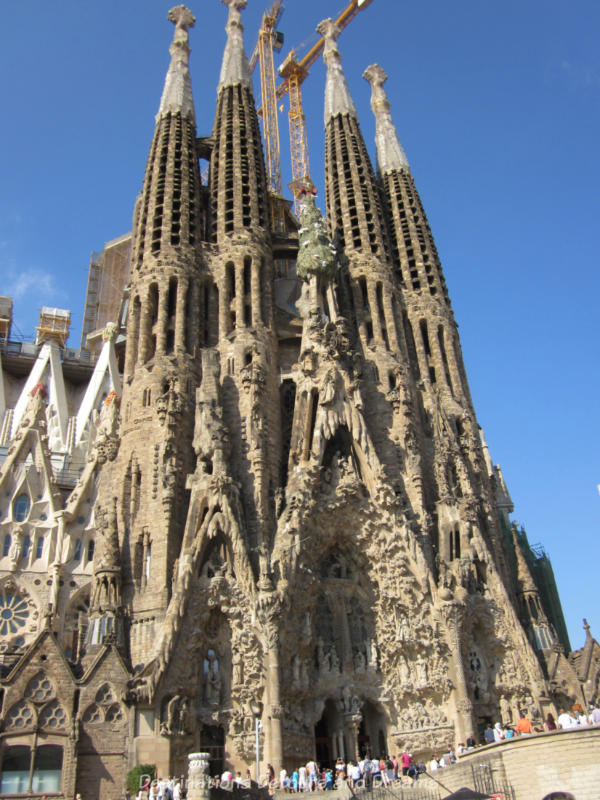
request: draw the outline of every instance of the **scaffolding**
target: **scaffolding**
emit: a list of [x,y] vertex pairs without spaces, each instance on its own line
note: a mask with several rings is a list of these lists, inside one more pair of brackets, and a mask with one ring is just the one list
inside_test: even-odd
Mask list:
[[131,233],[107,242],[102,251],[91,254],[83,319],[81,347],[95,353],[102,347],[102,332],[109,322],[117,322],[123,294],[129,279]]
[[64,348],[68,339],[70,326],[70,311],[58,308],[42,306],[39,319],[39,323],[36,327],[37,334],[36,339],[36,344],[40,345],[50,341],[54,341],[62,348]]
[[10,338],[12,323],[13,300],[9,297],[2,296],[0,299],[0,343],[6,343]]

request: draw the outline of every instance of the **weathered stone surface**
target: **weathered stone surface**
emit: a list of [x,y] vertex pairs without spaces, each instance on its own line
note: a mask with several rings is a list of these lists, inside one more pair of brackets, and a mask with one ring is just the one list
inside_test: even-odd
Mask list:
[[[431,231],[391,121],[380,68],[368,68],[380,117],[381,183],[375,177],[343,73],[333,28],[327,23],[326,226],[310,197],[303,216],[297,272],[303,280],[295,317],[275,304],[275,277],[298,248],[297,224],[286,215],[287,232],[272,234],[259,128],[243,48],[240,15],[246,0],[229,0],[228,39],[212,137],[197,141],[188,69],[190,13],[180,5],[170,13],[176,27],[171,64],[135,217],[126,328],[110,331],[97,367],[83,388],[62,369],[57,343],[44,344],[28,377],[2,369],[6,414],[0,432],[7,453],[1,469],[0,649],[4,746],[32,745],[38,733],[63,750],[62,795],[94,797],[121,793],[128,767],[153,762],[161,774],[188,775],[188,754],[209,753],[210,771],[255,769],[257,730],[260,764],[295,766],[302,760],[396,753],[405,748],[421,758],[475,734],[487,720],[510,722],[524,708],[536,724],[560,705],[584,704],[599,695],[600,651],[588,628],[583,650],[567,655],[559,642],[557,609],[546,606],[523,534],[509,528],[512,505],[498,468],[492,466],[472,405],[458,335]],[[210,157],[210,184],[202,186],[197,153]]]

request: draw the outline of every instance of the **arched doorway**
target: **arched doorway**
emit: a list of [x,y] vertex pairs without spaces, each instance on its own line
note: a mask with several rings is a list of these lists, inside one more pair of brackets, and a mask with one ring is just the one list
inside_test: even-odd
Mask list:
[[329,766],[333,767],[338,757],[345,757],[344,728],[342,715],[335,702],[330,699],[326,701],[322,716],[316,724],[314,729],[315,743],[315,759],[322,767]]
[[209,752],[209,775],[222,775],[224,762],[224,755],[225,735],[223,727],[214,725],[210,726],[204,725],[201,730],[200,741],[201,752]]
[[369,756],[372,758],[383,758],[388,755],[387,734],[387,725],[385,715],[382,709],[376,704],[370,701],[365,701],[362,710],[362,720],[359,728],[357,740],[358,750],[360,757]]

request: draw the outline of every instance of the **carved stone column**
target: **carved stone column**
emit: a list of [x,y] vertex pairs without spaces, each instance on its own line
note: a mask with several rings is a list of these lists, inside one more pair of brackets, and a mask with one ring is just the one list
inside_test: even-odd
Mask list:
[[208,800],[210,795],[209,782],[209,753],[203,752],[198,753],[193,753],[188,755],[188,772],[187,795],[188,800]]
[[344,715],[344,724],[347,736],[348,750],[346,757],[351,759],[357,764],[359,759],[358,737],[360,726],[362,719],[362,714],[358,713],[353,714],[348,714]]
[[268,701],[267,715],[268,719],[268,737],[265,742],[265,760],[272,764],[276,770],[280,769],[283,763],[282,726],[281,720],[283,713],[280,696],[279,641],[279,632],[277,626],[277,621],[279,613],[272,588],[270,591],[263,591],[262,605],[264,610],[264,637],[267,661],[267,679],[266,694]]
[[467,737],[474,734],[473,706],[468,691],[462,655],[461,640],[461,632],[465,609],[462,605],[456,602],[444,602],[441,609],[445,624],[451,656],[454,676],[456,715],[456,736],[458,741],[466,741]]
[[168,284],[160,286],[159,293],[157,320],[154,328],[154,332],[156,336],[156,352],[161,355],[165,353],[166,349],[168,314],[168,299],[169,289]]
[[192,307],[186,301],[189,283],[186,278],[182,277],[178,280],[177,289],[176,306],[175,329],[175,351],[184,351],[186,348],[186,306]]

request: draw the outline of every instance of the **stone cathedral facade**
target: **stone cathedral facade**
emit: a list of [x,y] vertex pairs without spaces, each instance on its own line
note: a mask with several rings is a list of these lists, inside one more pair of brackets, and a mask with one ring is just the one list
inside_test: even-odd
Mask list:
[[[260,762],[290,767],[315,756],[323,764],[369,752],[375,756],[407,749],[423,757],[478,733],[487,721],[514,720],[522,707],[537,721],[560,704],[587,703],[599,694],[600,656],[589,630],[583,650],[571,654],[555,588],[523,534],[509,523],[511,502],[499,469],[493,467],[472,405],[455,322],[437,251],[408,162],[394,129],[380,66],[367,67],[376,126],[377,171],[370,161],[336,44],[338,31],[330,19],[319,25],[325,40],[325,219],[307,185],[299,224],[287,209],[282,219],[268,193],[258,120],[242,36],[241,12],[247,0],[223,0],[229,11],[213,134],[197,137],[189,68],[191,12],[181,5],[168,12],[176,33],[141,192],[135,206],[129,283],[122,318],[106,328],[104,346],[95,361],[65,348],[64,325],[40,325],[37,346],[3,346],[0,392],[0,640],[2,707],[0,794],[49,791],[94,797],[122,791],[127,770],[137,763],[155,763],[161,775],[184,773],[188,752],[209,750],[213,771],[254,765],[256,720],[261,721]],[[208,181],[201,179],[200,158],[209,162]]]

